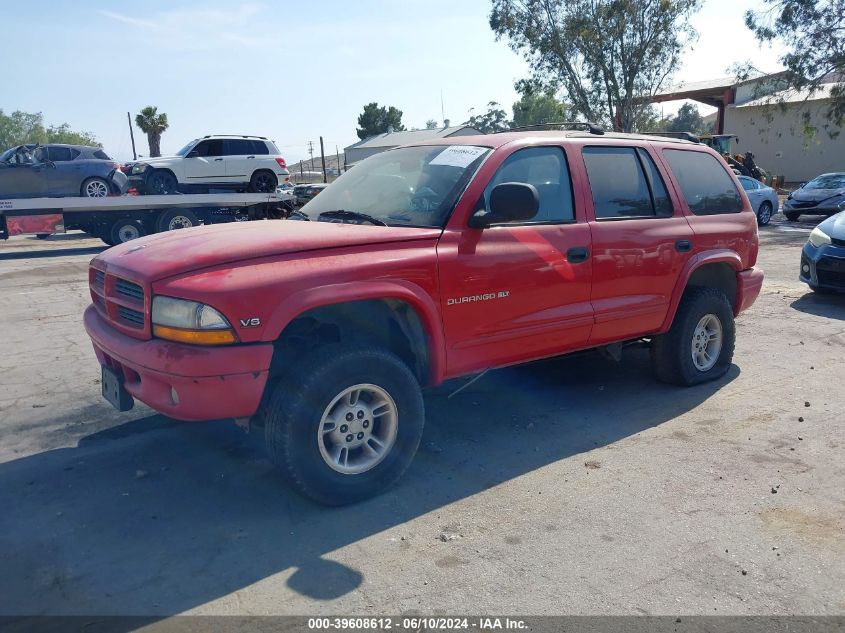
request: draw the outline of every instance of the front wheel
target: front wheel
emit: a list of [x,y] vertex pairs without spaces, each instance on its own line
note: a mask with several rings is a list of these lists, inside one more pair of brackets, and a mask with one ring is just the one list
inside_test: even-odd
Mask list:
[[112,225],[109,231],[111,245],[121,244],[138,238],[144,236],[146,232],[142,223],[136,220],[130,219],[118,219]]
[[322,504],[343,505],[356,502],[379,493],[397,480],[411,462],[421,439],[424,422],[424,407],[419,384],[407,365],[390,352],[374,347],[328,346],[314,353],[299,364],[295,379],[291,376],[276,385],[264,416],[266,446],[271,459],[300,493]]
[[732,308],[726,296],[716,288],[692,287],[685,292],[677,311],[670,330],[665,334],[654,337],[651,344],[651,359],[656,376],[660,381],[685,386],[689,386],[716,379],[725,374],[731,365],[735,341],[735,327]]
[[103,178],[89,178],[83,182],[81,189],[81,194],[83,197],[96,198],[100,198],[107,197],[110,192],[110,186]]
[[199,225],[199,219],[193,212],[188,209],[172,209],[162,213],[159,217],[156,223],[158,232],[170,231]]
[[178,182],[175,176],[169,171],[159,169],[150,174],[146,180],[146,189],[150,194],[157,195],[166,195],[178,193]]
[[800,213],[792,212],[784,212],[784,215],[788,221],[793,222],[798,221],[799,217],[800,217]]
[[770,221],[772,216],[773,206],[769,201],[765,201],[760,206],[757,213],[758,225],[763,226],[768,225]]

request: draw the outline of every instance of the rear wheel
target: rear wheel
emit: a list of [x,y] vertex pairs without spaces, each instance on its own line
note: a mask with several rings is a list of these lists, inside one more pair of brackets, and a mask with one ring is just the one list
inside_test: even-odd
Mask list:
[[295,377],[290,375],[276,386],[264,415],[266,445],[271,459],[298,491],[318,502],[329,505],[345,505],[375,495],[395,482],[410,464],[421,440],[424,422],[424,409],[420,386],[409,368],[393,354],[376,347],[328,346],[315,352],[299,364]]
[[142,223],[133,219],[119,219],[114,222],[110,228],[109,235],[112,245],[124,243],[138,238],[144,236],[146,232]]
[[788,221],[793,222],[797,221],[800,217],[800,213],[794,212],[784,212],[784,215]]
[[725,374],[731,365],[735,340],[735,327],[732,308],[724,293],[714,288],[693,287],[686,289],[669,332],[655,337],[651,344],[651,359],[656,376],[661,381],[684,386],[689,386],[716,379]]
[[110,193],[110,187],[107,181],[101,178],[89,178],[84,181],[81,187],[81,194],[83,197],[98,198],[107,197]]
[[764,201],[758,209],[757,216],[759,226],[764,226],[768,225],[770,221],[772,216],[773,206],[769,201]]
[[158,232],[168,231],[196,226],[199,224],[199,219],[193,212],[187,209],[172,209],[161,214],[158,219],[157,224],[157,228]]
[[148,193],[155,195],[165,195],[178,193],[178,182],[176,178],[171,172],[164,170],[154,170],[146,179],[146,189]]
[[274,193],[278,184],[278,178],[274,173],[268,170],[258,170],[251,177],[248,190],[255,193]]

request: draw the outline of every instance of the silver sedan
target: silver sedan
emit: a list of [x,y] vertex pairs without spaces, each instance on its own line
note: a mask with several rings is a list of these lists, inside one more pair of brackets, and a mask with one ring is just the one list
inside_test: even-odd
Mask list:
[[759,226],[764,226],[770,223],[772,215],[778,211],[779,205],[779,200],[776,190],[750,177],[740,175],[738,178],[749,199],[750,203],[756,214]]

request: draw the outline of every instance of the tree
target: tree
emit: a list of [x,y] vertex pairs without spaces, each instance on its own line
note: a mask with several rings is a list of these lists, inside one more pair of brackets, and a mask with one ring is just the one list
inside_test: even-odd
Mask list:
[[475,128],[484,133],[494,133],[504,131],[511,127],[510,123],[507,119],[507,114],[496,101],[492,101],[488,103],[488,108],[487,112],[477,115],[472,115],[473,109],[469,110],[471,115],[469,120],[464,124]]
[[639,113],[648,107],[649,98],[663,88],[678,65],[684,46],[696,36],[688,18],[699,8],[701,0],[493,0],[489,23],[497,38],[507,38],[513,50],[523,55],[531,67],[534,82],[554,90],[561,89],[572,110],[586,120],[611,125],[616,131],[630,131]]
[[522,98],[513,104],[513,127],[520,127],[566,121],[567,107],[550,93],[536,93],[532,90],[528,89],[523,91]]
[[[788,50],[779,60],[787,70],[786,87],[812,94],[830,77],[845,74],[845,0],[764,0],[767,10],[757,12],[750,10],[745,13],[745,22],[760,42],[771,42],[777,38],[787,45]],[[829,104],[825,115],[829,123],[836,127],[842,127],[845,122],[845,85],[841,83],[831,85]],[[804,112],[805,121],[809,122],[809,112]]]
[[705,132],[707,128],[701,115],[695,105],[691,103],[686,103],[678,111],[677,115],[669,117],[666,127],[666,131],[671,132],[690,132],[694,134]]
[[169,125],[166,113],[158,114],[157,107],[152,106],[148,106],[142,109],[140,113],[136,115],[135,122],[138,127],[147,135],[149,147],[149,157],[157,157],[161,156],[160,145],[161,134],[168,129]]
[[27,143],[64,143],[100,146],[95,137],[90,133],[73,131],[67,123],[56,126],[45,127],[42,113],[29,113],[21,111],[15,111],[7,116],[0,108],[0,151],[15,146]]
[[358,127],[356,130],[358,137],[362,140],[372,136],[385,133],[392,129],[394,131],[401,131],[406,130],[401,121],[403,112],[393,106],[379,106],[377,102],[372,102],[364,106],[364,110],[358,118]]
[[437,121],[432,119],[428,119],[430,120],[427,120],[425,125],[425,129],[436,129],[439,127]]

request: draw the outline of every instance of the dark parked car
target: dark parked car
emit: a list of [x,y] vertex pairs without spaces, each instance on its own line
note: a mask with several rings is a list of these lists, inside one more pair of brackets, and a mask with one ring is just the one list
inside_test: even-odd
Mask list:
[[840,291],[845,292],[845,210],[821,222],[811,233],[802,251],[801,263],[800,280],[806,283],[816,292]]
[[788,220],[795,221],[803,214],[812,215],[831,215],[845,210],[845,173],[828,173],[816,177],[788,196],[783,205],[783,213]]
[[323,190],[329,185],[325,183],[316,183],[318,184],[296,185],[293,192],[296,197],[297,204],[304,205],[319,194]]
[[128,185],[128,178],[118,169],[119,165],[108,156],[101,148],[78,145],[51,144],[47,145],[23,145],[11,148],[0,154],[0,198],[64,197],[69,196],[100,197],[125,193]]

